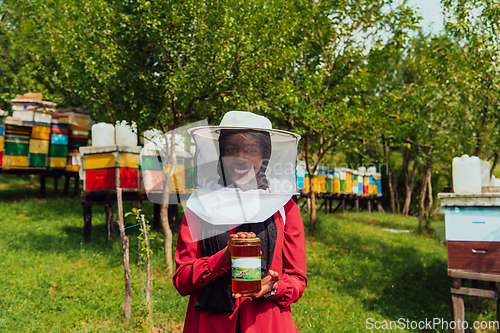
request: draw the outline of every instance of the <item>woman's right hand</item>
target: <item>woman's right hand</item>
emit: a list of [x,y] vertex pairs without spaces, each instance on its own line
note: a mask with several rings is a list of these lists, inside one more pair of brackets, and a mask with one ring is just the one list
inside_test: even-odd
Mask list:
[[238,232],[238,233],[230,235],[230,238],[228,239],[226,248],[224,250],[224,258],[227,263],[231,262],[232,248],[232,239],[237,238],[243,238],[241,239],[250,238],[255,238],[256,234],[252,232]]

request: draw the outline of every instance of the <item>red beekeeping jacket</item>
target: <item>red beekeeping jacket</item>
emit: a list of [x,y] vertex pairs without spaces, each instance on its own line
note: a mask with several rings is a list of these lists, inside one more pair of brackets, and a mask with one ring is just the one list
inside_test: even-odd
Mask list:
[[279,212],[275,213],[275,218],[277,229],[277,239],[273,259],[270,269],[279,273],[280,277],[276,294],[268,298],[254,299],[247,297],[236,298],[234,313],[216,314],[194,308],[200,289],[223,274],[230,274],[231,268],[231,263],[226,263],[223,257],[223,249],[210,257],[201,257],[201,249],[200,242],[193,240],[187,222],[193,227],[199,219],[195,214],[188,210],[185,213],[179,233],[175,258],[177,266],[173,279],[174,286],[182,296],[190,295],[184,327],[184,332],[195,333],[206,333],[210,332],[225,333],[234,333],[236,328],[238,313],[239,312],[241,331],[245,333],[282,333],[298,332],[292,317],[290,305],[299,300],[303,293],[307,284],[306,269],[306,257],[303,222],[297,205],[291,199],[284,207],[286,218],[284,222]]

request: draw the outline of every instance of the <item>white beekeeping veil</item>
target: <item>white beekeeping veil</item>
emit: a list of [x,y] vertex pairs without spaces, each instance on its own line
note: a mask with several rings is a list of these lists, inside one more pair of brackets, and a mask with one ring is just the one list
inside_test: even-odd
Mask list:
[[226,225],[263,222],[281,208],[297,191],[296,176],[297,146],[300,136],[294,133],[273,129],[270,121],[265,117],[248,112],[232,111],[225,115],[219,126],[205,126],[189,129],[196,146],[195,161],[194,159],[196,189],[187,202],[187,207],[200,218],[214,225]]

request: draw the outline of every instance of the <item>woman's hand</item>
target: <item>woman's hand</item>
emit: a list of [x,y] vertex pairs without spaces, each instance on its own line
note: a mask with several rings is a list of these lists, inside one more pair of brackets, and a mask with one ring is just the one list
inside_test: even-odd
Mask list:
[[255,298],[260,298],[262,297],[269,292],[277,290],[277,282],[279,279],[279,275],[276,271],[269,270],[269,274],[263,279],[261,281],[261,289],[259,292],[251,293],[239,294],[241,293],[232,293],[233,297],[238,298],[243,296]]
[[256,234],[252,232],[238,232],[238,233],[230,235],[230,237],[227,242],[227,246],[224,250],[224,258],[227,263],[231,262],[232,248],[232,244],[231,240],[234,238],[255,238]]

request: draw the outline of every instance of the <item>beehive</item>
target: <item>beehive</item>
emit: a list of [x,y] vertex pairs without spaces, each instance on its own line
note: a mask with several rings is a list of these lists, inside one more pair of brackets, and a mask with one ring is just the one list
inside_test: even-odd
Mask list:
[[[163,178],[168,174],[170,165],[168,163],[166,171],[163,168],[163,163],[158,151],[154,150],[144,150],[141,154],[141,170],[144,188],[146,192],[163,192]],[[177,158],[177,163],[172,180],[169,186],[169,193],[178,193],[183,194],[189,192],[192,188],[190,185],[186,190],[185,157],[181,154]]]
[[3,169],[27,169],[29,165],[28,161],[29,149],[29,144],[32,126],[30,125],[26,126],[22,125],[22,120],[11,117],[7,117],[5,120],[4,153],[3,160]]
[[140,147],[130,147],[110,146],[108,147],[81,147],[80,152],[82,159],[84,186],[84,191],[104,190],[120,188],[127,189],[139,189],[139,159]]

